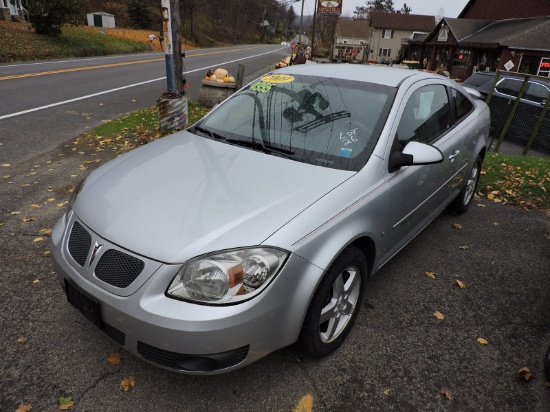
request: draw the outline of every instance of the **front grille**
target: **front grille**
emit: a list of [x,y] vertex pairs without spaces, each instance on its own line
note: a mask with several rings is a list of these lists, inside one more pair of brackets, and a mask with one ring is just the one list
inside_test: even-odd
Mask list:
[[103,323],[103,331],[112,339],[117,343],[122,346],[124,346],[125,342],[125,334],[121,331],[113,327],[106,323]]
[[95,274],[97,278],[113,286],[120,288],[126,288],[137,278],[144,268],[144,262],[141,260],[113,249],[110,249],[102,255],[95,269]]
[[83,267],[86,261],[91,244],[92,239],[91,236],[85,228],[77,222],[74,223],[69,239],[68,246],[69,253],[72,257],[79,265]]
[[249,345],[229,351],[215,354],[203,355],[191,355],[181,354],[164,350],[138,341],[138,352],[143,358],[158,364],[171,368],[181,370],[210,372],[231,367],[243,362],[248,354],[249,350]]

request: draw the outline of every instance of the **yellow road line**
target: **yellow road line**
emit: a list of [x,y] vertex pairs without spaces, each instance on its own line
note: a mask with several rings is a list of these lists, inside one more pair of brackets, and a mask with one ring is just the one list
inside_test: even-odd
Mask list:
[[[129,62],[115,63],[96,66],[83,67],[40,72],[24,74],[6,76],[0,77],[0,81],[5,80],[24,78],[33,77],[56,74],[90,70],[100,69],[138,64],[148,63],[161,61],[165,60],[164,57],[155,59],[143,60]],[[238,49],[203,53],[190,55],[187,57],[195,57],[218,54],[228,53],[238,51],[256,49],[254,48],[265,47],[263,46],[256,46],[243,49]]]

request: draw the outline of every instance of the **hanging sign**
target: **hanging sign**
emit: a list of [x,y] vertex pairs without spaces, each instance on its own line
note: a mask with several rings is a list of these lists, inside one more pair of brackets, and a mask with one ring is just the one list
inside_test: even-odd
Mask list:
[[320,14],[333,14],[340,15],[342,12],[342,0],[317,0],[318,2],[317,13]]

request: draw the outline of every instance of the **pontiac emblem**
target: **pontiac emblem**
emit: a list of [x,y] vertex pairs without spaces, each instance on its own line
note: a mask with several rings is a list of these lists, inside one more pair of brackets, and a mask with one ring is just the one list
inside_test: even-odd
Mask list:
[[93,262],[95,258],[99,252],[103,247],[104,246],[97,243],[99,242],[96,241],[92,251],[90,260],[89,265],[90,267]]

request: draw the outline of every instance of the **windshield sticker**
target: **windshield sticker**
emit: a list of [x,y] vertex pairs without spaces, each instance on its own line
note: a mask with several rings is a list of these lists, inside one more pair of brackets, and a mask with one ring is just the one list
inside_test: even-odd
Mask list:
[[340,156],[342,157],[351,158],[352,150],[352,149],[344,147],[340,149]]
[[251,90],[256,91],[261,93],[265,93],[269,91],[273,86],[273,84],[264,82],[258,82],[250,87]]
[[263,82],[274,83],[289,83],[294,81],[295,79],[293,76],[281,74],[277,74],[275,75],[271,75],[262,77],[261,79]]
[[359,140],[356,137],[356,132],[358,129],[358,127],[347,132],[346,134],[340,133],[339,140],[345,145],[343,146],[347,146],[350,144],[355,143]]

